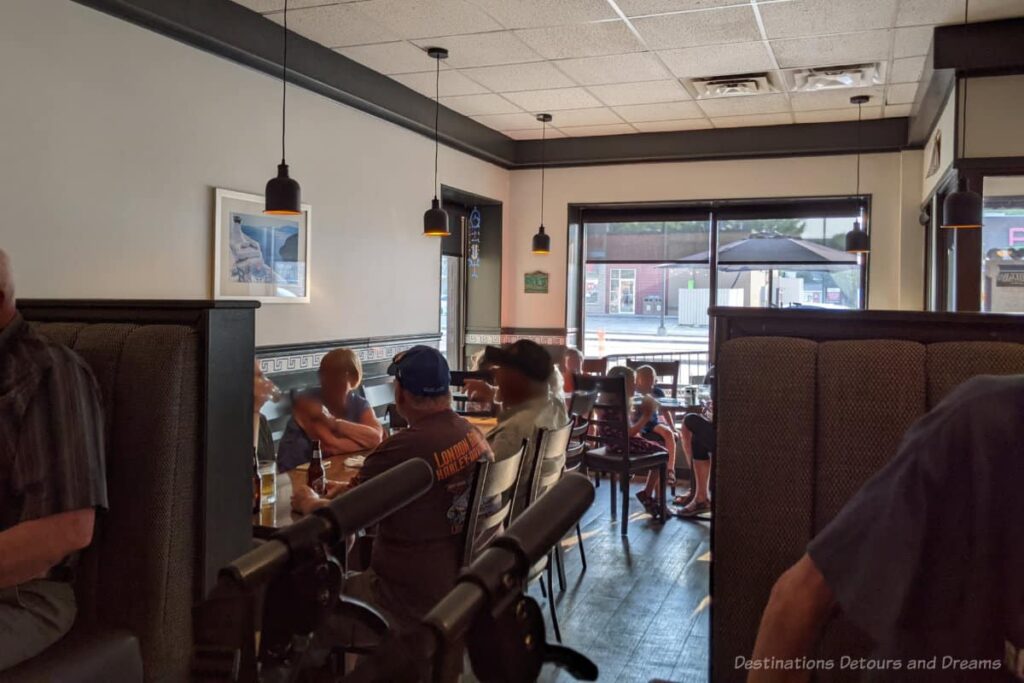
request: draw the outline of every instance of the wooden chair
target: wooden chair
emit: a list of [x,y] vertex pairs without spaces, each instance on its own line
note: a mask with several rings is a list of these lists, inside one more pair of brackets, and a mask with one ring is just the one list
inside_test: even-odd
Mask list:
[[[527,486],[527,505],[521,510],[513,510],[511,519],[514,519],[559,481],[564,472],[568,447],[574,423],[570,421],[563,426],[552,430],[539,429],[534,440],[536,446],[532,462],[524,463],[520,478],[519,486]],[[557,641],[561,643],[561,636],[557,618],[552,574],[553,566],[558,566],[560,583],[564,591],[565,578],[560,555],[560,545],[556,545],[548,554],[546,558],[532,567],[528,579],[528,583],[539,579],[544,591],[543,573],[547,573],[547,594],[553,629]]]
[[656,386],[664,391],[673,398],[678,398],[680,361],[650,361],[627,359],[626,366],[634,370],[643,366],[649,366],[653,368],[656,378]]
[[582,373],[588,375],[605,375],[607,368],[607,358],[585,358],[582,362]]
[[579,389],[596,392],[597,396],[592,422],[598,427],[591,439],[604,445],[588,450],[584,455],[584,464],[588,470],[608,473],[612,479],[610,488],[612,521],[616,520],[617,509],[615,477],[618,476],[622,497],[621,535],[627,535],[629,500],[629,483],[632,474],[657,469],[659,473],[659,489],[660,519],[664,521],[666,510],[667,453],[663,451],[650,454],[632,455],[629,449],[629,413],[632,401],[625,395],[625,377],[605,377],[581,376]]

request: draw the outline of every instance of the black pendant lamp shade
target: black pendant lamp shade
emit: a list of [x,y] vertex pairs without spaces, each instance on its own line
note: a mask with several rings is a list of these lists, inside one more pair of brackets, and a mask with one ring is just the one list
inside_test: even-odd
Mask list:
[[436,60],[435,95],[435,123],[434,128],[435,136],[434,195],[431,204],[431,208],[424,213],[424,220],[423,235],[428,236],[446,237],[450,235],[448,215],[441,207],[437,194],[438,158],[439,140],[438,136],[439,124],[439,73],[441,60],[447,58],[449,53],[445,48],[437,47],[428,47],[427,51],[428,55]]
[[542,123],[542,137],[541,190],[541,219],[538,231],[532,238],[532,253],[542,255],[546,255],[550,253],[550,236],[546,234],[543,223],[544,207],[545,174],[546,158],[546,124],[552,121],[552,115],[547,113],[537,114],[536,119]]
[[301,190],[298,182],[289,176],[288,166],[285,159],[286,105],[287,83],[287,58],[288,36],[287,22],[288,4],[286,0],[284,4],[283,29],[282,91],[282,127],[281,136],[282,158],[278,168],[277,176],[267,182],[265,190],[265,206],[264,213],[274,215],[300,215],[302,211],[301,206]]
[[[845,234],[845,251],[849,253],[864,254],[870,252],[870,239],[867,232],[863,230],[860,218],[854,222],[853,228]],[[850,98],[851,104],[858,105],[858,130],[857,135],[859,144],[860,138],[861,112],[861,106],[869,101],[869,96],[859,95]],[[856,196],[860,196],[860,165],[861,155],[858,143],[857,162]]]
[[982,217],[983,211],[981,194],[967,190],[965,178],[958,181],[958,189],[946,196],[943,205],[943,228],[956,229],[976,229],[982,227]]

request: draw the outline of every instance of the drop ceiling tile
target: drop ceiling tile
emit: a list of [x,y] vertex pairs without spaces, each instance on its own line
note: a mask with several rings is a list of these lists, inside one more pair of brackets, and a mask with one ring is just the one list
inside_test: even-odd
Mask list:
[[902,84],[892,85],[888,87],[886,99],[886,104],[913,104],[918,85],[917,83]]
[[[810,111],[798,111],[794,113],[794,118],[797,123],[809,123],[843,121],[856,121],[858,116],[856,108],[848,106],[847,108]],[[875,107],[863,107],[862,118],[864,120],[880,118],[882,107],[879,106]]]
[[533,114],[525,113],[514,113],[510,114],[502,114],[471,117],[486,126],[502,131],[541,129],[541,123],[537,121]]
[[784,125],[793,123],[792,115],[786,113],[778,114],[762,114],[720,117],[713,118],[712,122],[715,128],[726,128],[756,126]]
[[970,8],[970,22],[980,22],[1011,18],[1016,18],[1024,16],[1024,4],[1019,0],[972,0]]
[[537,112],[594,107],[598,107],[602,104],[583,88],[568,88],[507,93],[506,97],[526,111]]
[[499,95],[491,93],[482,94],[468,95],[441,98],[441,104],[449,108],[468,116],[514,113],[522,110]]
[[907,27],[894,29],[894,49],[893,54],[894,58],[900,58],[927,55],[931,46],[934,28],[930,26],[921,26],[917,27]]
[[[288,19],[289,29],[326,47],[335,47],[396,41],[402,37],[360,10],[362,3],[352,4],[347,3],[307,8],[293,11],[289,8]],[[283,22],[283,13],[267,14],[269,19],[279,24]]]
[[570,137],[579,137],[600,136],[630,134],[637,132],[631,125],[622,123],[624,124],[617,124],[590,126],[583,126],[566,128],[561,131]]
[[431,71],[436,67],[434,61],[423,49],[404,41],[338,48],[337,52],[378,72],[389,75],[394,74]]
[[519,30],[514,33],[524,42],[547,59],[563,59],[626,53],[643,51],[643,45],[622,21],[607,22],[575,25],[569,26]]
[[417,45],[424,48],[434,45],[447,48],[449,52],[449,58],[445,61],[449,67],[458,69],[474,67],[498,65],[540,61],[541,57],[531,50],[510,31],[502,31],[487,33],[449,36],[441,38],[434,38],[412,41]]
[[962,23],[964,16],[965,0],[901,0],[896,18],[896,26],[913,26],[929,24],[945,24]]
[[[242,5],[260,13],[268,13],[278,11],[282,11],[284,7],[284,0],[233,0],[238,4]],[[327,4],[322,0],[290,0],[288,4],[290,14],[292,10]],[[345,2],[350,2],[353,0],[341,0]]]
[[782,94],[765,94],[763,95],[752,95],[727,97],[699,100],[698,103],[705,113],[713,117],[722,117],[742,115],[788,113],[790,106],[786,96]]
[[670,76],[654,54],[647,52],[563,60],[556,62],[557,67],[582,85],[591,85],[649,81],[665,79]]
[[643,104],[615,107],[614,111],[626,121],[630,123],[698,118],[704,118],[704,113],[696,103],[690,102],[676,102],[649,104]]
[[507,29],[560,26],[603,20],[615,19],[617,15],[606,0],[471,0]]
[[663,13],[700,10],[729,5],[741,4],[736,0],[618,0],[618,5],[628,17],[633,17]]
[[847,34],[771,41],[771,46],[781,68],[837,65],[886,60],[888,57],[890,38],[889,30],[876,30]]
[[891,27],[896,13],[897,0],[794,0],[790,2],[771,3],[758,6],[769,39],[802,37],[887,28]]
[[704,77],[757,72],[774,69],[774,64],[771,56],[763,41],[730,44],[726,49],[719,46],[704,46],[662,51],[658,54],[677,77]]
[[444,36],[500,30],[502,27],[484,11],[467,0],[368,0],[359,4],[361,11],[377,20],[402,38],[407,39],[435,36]]
[[552,112],[553,119],[551,124],[562,130],[566,128],[584,126],[621,124],[623,120],[607,107],[590,108]]
[[533,62],[521,64],[484,67],[462,70],[466,76],[495,92],[501,92],[548,89],[570,87],[576,85],[572,80],[549,62]]
[[887,79],[889,83],[902,83],[917,82],[921,79],[925,63],[925,57],[913,57],[898,59],[894,60]]
[[884,113],[885,117],[889,118],[896,117],[907,117],[911,115],[912,109],[912,104],[904,104],[900,105],[886,105]]
[[712,127],[711,122],[706,118],[690,119],[670,121],[638,122],[631,124],[639,131],[648,133],[708,129]]
[[[538,140],[542,138],[542,131],[539,127],[538,129],[518,130],[511,130],[503,131],[504,134],[516,140]],[[543,136],[547,139],[554,139],[566,137],[564,133],[555,128],[549,126]]]
[[757,40],[761,37],[752,8],[748,6],[738,6],[699,12],[695,12],[640,18],[632,22],[651,49],[655,50],[706,45],[747,42]]
[[[453,70],[441,70],[439,88],[441,97],[486,93],[488,89]],[[434,97],[435,91],[435,74],[431,72],[393,75],[393,79],[414,90],[429,97]]]
[[615,106],[689,100],[690,96],[678,81],[674,80],[651,81],[640,83],[629,83],[591,86],[587,89],[605,104],[611,106]]
[[790,92],[791,106],[794,111],[824,110],[850,108],[854,113],[855,119],[857,106],[850,103],[851,96],[865,95],[871,98],[864,107],[865,112],[870,105],[882,106],[883,92],[881,87],[871,87],[869,88],[839,88],[814,92]]

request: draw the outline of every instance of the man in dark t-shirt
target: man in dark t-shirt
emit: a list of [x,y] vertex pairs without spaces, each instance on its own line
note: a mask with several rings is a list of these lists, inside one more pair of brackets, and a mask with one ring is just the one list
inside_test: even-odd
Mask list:
[[783,669],[782,662],[809,655],[834,606],[878,645],[872,661],[859,669],[884,681],[1024,681],[1024,376],[1007,377],[978,377],[962,385],[909,430],[896,457],[872,478],[809,545],[806,554],[777,581],[763,616],[752,661],[766,663],[763,668],[750,670],[749,682],[806,680],[808,673]]
[[[480,459],[493,457],[481,432],[451,409],[450,374],[446,360],[435,348],[417,346],[396,356],[387,372],[395,378],[396,409],[409,423],[409,428],[394,434],[367,456],[363,468],[352,484],[358,485],[409,459],[421,458],[431,465],[436,480],[429,491],[381,522],[373,544],[370,569],[346,580],[345,592],[379,607],[399,628],[420,619],[453,587],[462,563],[464,546],[464,530],[475,465]],[[328,503],[304,486],[296,492],[292,505],[306,513]]]

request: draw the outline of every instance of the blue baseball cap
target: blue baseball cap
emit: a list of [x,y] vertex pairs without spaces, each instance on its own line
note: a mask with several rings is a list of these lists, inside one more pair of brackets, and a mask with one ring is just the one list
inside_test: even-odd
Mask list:
[[451,379],[448,363],[442,354],[435,348],[423,345],[418,345],[396,355],[387,369],[387,374],[395,377],[403,389],[419,396],[439,396],[449,392]]

